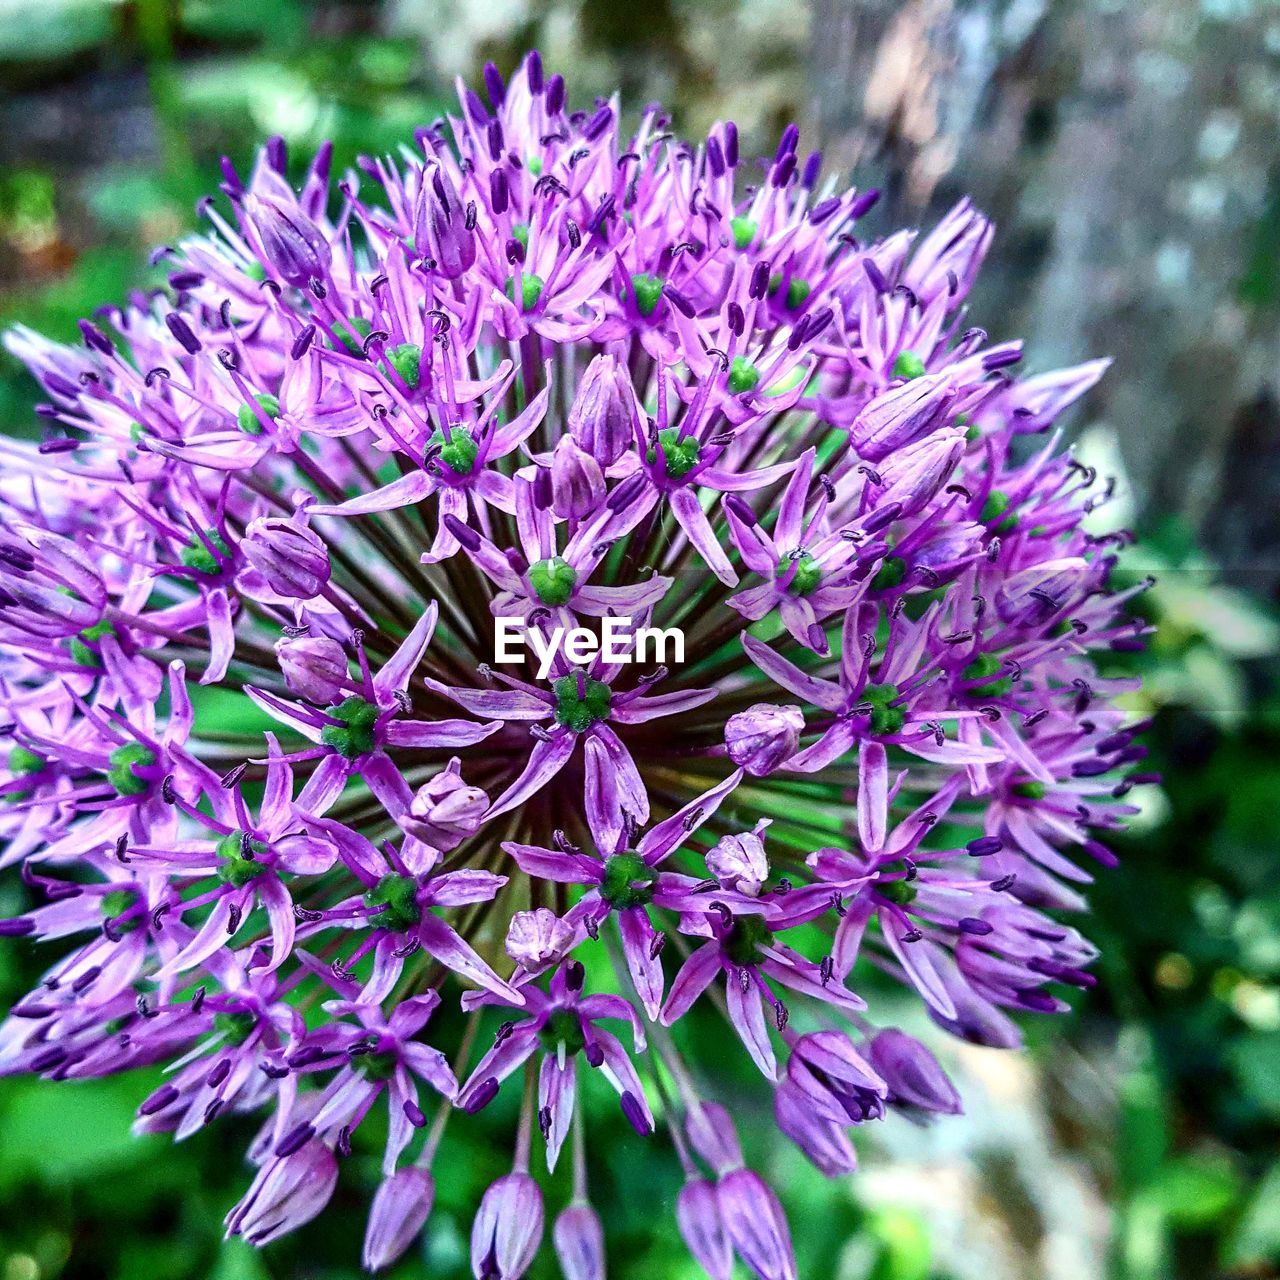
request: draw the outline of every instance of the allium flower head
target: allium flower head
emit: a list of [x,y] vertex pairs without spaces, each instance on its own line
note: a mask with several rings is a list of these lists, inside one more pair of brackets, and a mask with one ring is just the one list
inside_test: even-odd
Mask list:
[[[774,1094],[778,1126],[829,1175],[853,1169],[849,1130],[899,1107],[921,1116],[961,1105],[933,1051],[868,1008],[866,973],[874,967],[910,987],[938,1026],[979,1044],[1015,1046],[1020,1015],[1065,1009],[1063,993],[1089,984],[1093,949],[1068,923],[1143,759],[1095,657],[1142,644],[1107,585],[1113,547],[1081,526],[1105,494],[1050,433],[1054,418],[1100,377],[1103,362],[1019,381],[1020,345],[967,326],[965,303],[992,228],[966,201],[925,238],[863,231],[876,194],[842,188],[789,130],[761,169],[744,162],[732,122],[686,144],[654,107],[631,129],[613,99],[578,112],[532,54],[509,83],[487,70],[487,100],[464,87],[460,114],[332,184],[328,148],[294,181],[279,139],[243,178],[228,162],[206,235],[160,251],[171,287],[82,321],[82,347],[9,336],[47,393],[40,444],[5,443],[0,502],[0,623],[5,865],[20,866],[32,901],[0,933],[60,956],[0,1028],[0,1069],[72,1080],[164,1063],[164,1083],[139,1105],[138,1128],[186,1136],[233,1112],[262,1115],[252,1180],[227,1229],[262,1244],[321,1213],[354,1146],[385,1132],[364,1259],[386,1267],[427,1224],[442,1134],[525,1081],[510,1170],[475,1206],[473,1274],[515,1280],[539,1251],[546,1219],[568,1277],[603,1276],[605,1244],[589,1199],[595,1115],[581,1103],[582,1077],[598,1072],[639,1141],[669,1142],[688,1177],[675,1217],[696,1258],[715,1277],[738,1259],[762,1280],[794,1276],[790,1233],[775,1194],[741,1160],[715,1062],[687,1058],[681,1021],[696,1007],[723,1018]],[[573,1200],[544,1207],[544,1173],[571,1152]],[[513,658],[497,641],[502,619],[526,642]],[[643,628],[664,633],[665,655],[645,651]]]

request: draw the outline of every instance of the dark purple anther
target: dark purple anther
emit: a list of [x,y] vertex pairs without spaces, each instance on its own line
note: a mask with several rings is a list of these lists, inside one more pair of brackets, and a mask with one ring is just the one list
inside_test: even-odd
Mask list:
[[767,295],[771,265],[767,262],[762,261],[757,263],[753,269],[749,287],[749,296],[756,301],[763,298]]
[[202,344],[186,321],[178,313],[170,312],[165,317],[166,324],[173,336],[189,354],[198,354],[202,349]]
[[314,1136],[315,1131],[310,1124],[303,1123],[297,1126],[284,1137],[275,1149],[275,1156],[284,1158],[294,1154],[307,1144]]
[[596,141],[609,127],[613,120],[612,108],[606,104],[601,104],[588,120],[582,130],[585,137],[590,141]]
[[482,544],[480,536],[452,514],[446,514],[443,518],[443,523],[449,531],[465,549],[473,553],[479,550]]
[[279,135],[273,135],[266,141],[266,158],[269,167],[277,173],[283,175],[287,169],[287,146],[285,140]]
[[535,472],[533,482],[533,495],[535,506],[540,510],[549,510],[553,502],[553,480],[551,470],[546,467],[538,467]]
[[874,288],[881,293],[889,292],[890,287],[888,282],[878,265],[870,258],[863,258],[862,263],[863,269]]
[[800,133],[798,125],[791,122],[783,131],[775,154],[775,164],[779,164],[789,155],[794,154],[799,140]]
[[726,162],[729,168],[736,168],[739,161],[739,137],[736,123],[730,121],[724,125],[724,145]]
[[873,533],[889,525],[902,514],[902,504],[898,502],[892,502],[883,507],[876,510],[864,521],[863,528],[868,533]]
[[98,327],[88,320],[82,319],[77,322],[86,346],[104,355],[114,355],[114,348],[109,340]]
[[675,308],[688,318],[692,318],[695,314],[695,308],[689,299],[669,283],[663,285],[663,293]]
[[531,94],[535,96],[543,92],[544,84],[544,75],[542,59],[538,50],[533,50],[528,55],[526,61],[526,76],[528,88]]
[[557,73],[553,75],[547,83],[545,101],[547,113],[552,116],[560,114],[564,108],[565,100],[565,82],[562,76]]
[[827,220],[840,208],[842,201],[837,197],[831,197],[820,202],[810,213],[810,220],[814,225],[818,225]]
[[316,333],[316,325],[308,323],[298,334],[291,347],[291,358],[296,361],[302,358],[310,348]]
[[1073,764],[1071,771],[1073,777],[1080,778],[1096,777],[1109,772],[1115,765],[1110,761],[1098,759],[1078,761]]
[[470,1114],[477,1113],[489,1104],[497,1094],[499,1089],[499,1083],[495,1077],[488,1077],[472,1092],[465,1102],[461,1104],[461,1109]]
[[42,441],[38,447],[38,452],[43,455],[68,453],[79,449],[82,442],[76,439],[65,437]]
[[1000,838],[993,836],[983,836],[970,841],[966,844],[966,849],[970,856],[979,857],[989,856],[1001,852],[1004,846]]
[[242,194],[244,190],[243,184],[230,158],[224,155],[220,160],[220,164],[228,194]]
[[645,1110],[635,1095],[628,1091],[624,1091],[621,1096],[621,1108],[626,1118],[640,1136],[647,1137],[653,1130]]
[[794,153],[787,153],[774,167],[770,176],[771,185],[779,189],[785,187],[795,172],[796,166],[796,158]]
[[163,1110],[174,1102],[179,1097],[179,1090],[171,1084],[166,1084],[157,1090],[139,1106],[138,1113],[142,1116],[149,1116]]
[[871,189],[856,196],[850,205],[849,218],[855,220],[865,214],[880,200],[881,192],[877,189]]
[[505,172],[496,169],[490,173],[490,201],[492,210],[495,215],[500,215],[507,211],[509,190]]
[[821,170],[822,158],[821,152],[815,150],[807,157],[802,171],[801,182],[805,188],[811,189],[815,186]]
[[495,64],[491,62],[485,62],[482,73],[487,93],[492,104],[495,109],[501,107],[505,99],[506,93],[506,85]]
[[976,917],[961,917],[957,922],[957,927],[960,932],[972,936],[986,936],[993,932],[993,926],[987,922]]
[[489,118],[488,113],[481,99],[473,90],[467,89],[464,95],[464,102],[468,115],[475,124],[482,126],[486,124]]
[[825,307],[808,316],[805,324],[804,333],[806,342],[812,342],[831,324],[834,318],[834,311],[829,307]]
[[706,152],[708,164],[713,177],[718,178],[722,176],[726,170],[724,152],[716,136],[710,135],[706,145]]
[[1017,350],[1006,350],[992,353],[983,358],[983,368],[988,371],[992,371],[1012,365],[1017,364],[1022,358],[1021,352]]

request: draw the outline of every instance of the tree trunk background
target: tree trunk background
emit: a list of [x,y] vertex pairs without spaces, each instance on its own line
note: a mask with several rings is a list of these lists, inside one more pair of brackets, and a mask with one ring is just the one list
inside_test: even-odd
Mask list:
[[1147,521],[1169,514],[1185,517],[1236,581],[1273,595],[1280,586],[1280,415],[1275,390],[1280,363],[1280,175],[1280,9],[1244,0],[1161,0],[1143,4],[1112,0],[813,0],[811,115],[828,152],[883,185],[895,221],[930,221],[966,192],[998,222],[997,238],[975,301],[975,317],[996,336],[1025,335],[1033,369],[1109,354],[1116,361],[1078,421],[1101,423],[1115,433],[1137,513]]

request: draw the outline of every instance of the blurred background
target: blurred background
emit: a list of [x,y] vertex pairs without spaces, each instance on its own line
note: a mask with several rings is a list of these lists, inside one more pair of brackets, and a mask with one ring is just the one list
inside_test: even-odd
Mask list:
[[[996,337],[1025,336],[1033,372],[1107,353],[1116,364],[1071,426],[1080,455],[1118,478],[1120,515],[1141,537],[1122,574],[1159,577],[1141,606],[1161,627],[1152,649],[1131,664],[1147,681],[1134,712],[1155,715],[1151,753],[1165,776],[1121,850],[1125,866],[1097,883],[1089,932],[1104,950],[1100,986],[1068,1020],[1028,1026],[1029,1055],[950,1049],[969,1114],[923,1130],[895,1120],[862,1134],[863,1171],[850,1183],[827,1184],[795,1154],[767,1143],[764,1101],[744,1070],[742,1116],[752,1159],[783,1191],[805,1280],[1258,1280],[1280,1275],[1280,301],[1280,5],[1274,0],[660,0],[0,0],[0,328],[20,321],[62,338],[99,304],[149,282],[146,252],[188,228],[225,152],[243,164],[266,133],[282,132],[296,154],[332,137],[341,163],[392,147],[447,107],[455,75],[476,76],[487,58],[506,72],[535,44],[580,104],[619,85],[630,109],[660,98],[689,137],[719,118],[736,118],[754,153],[794,118],[833,168],[885,191],[878,227],[930,221],[966,191],[998,221],[999,235],[974,301],[974,317]],[[0,1280],[355,1278],[373,1167],[358,1151],[336,1199],[320,1221],[262,1255],[221,1243],[221,1218],[247,1183],[242,1134],[209,1133],[179,1148],[129,1137],[130,1119],[149,1082],[126,1079],[81,1086],[0,1080]],[[593,1130],[598,1197],[622,1280],[694,1280],[669,1214],[678,1176],[668,1150],[643,1148],[606,1124]],[[394,1276],[465,1277],[468,1210],[500,1161],[501,1113],[445,1149],[428,1237]],[[35,385],[0,353],[0,430],[30,435]],[[0,1005],[6,1006],[36,978],[30,951],[0,949]],[[16,876],[0,884],[0,915],[18,910]]]

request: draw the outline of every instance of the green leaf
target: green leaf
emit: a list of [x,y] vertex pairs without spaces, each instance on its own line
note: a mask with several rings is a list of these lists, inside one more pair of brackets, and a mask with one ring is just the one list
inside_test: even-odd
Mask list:
[[1155,1178],[1140,1194],[1141,1202],[1155,1210],[1170,1227],[1176,1230],[1197,1230],[1212,1226],[1235,1206],[1241,1190],[1241,1179],[1234,1167],[1224,1157],[1188,1156],[1167,1161]]
[[1270,1115],[1280,1118],[1280,1031],[1250,1033],[1241,1037],[1232,1047],[1230,1053],[1231,1067],[1240,1086],[1259,1107]]
[[1239,1224],[1226,1245],[1226,1260],[1231,1267],[1246,1270],[1280,1262],[1280,1162],[1276,1162],[1270,1169],[1248,1205]]
[[54,1185],[120,1167],[142,1164],[155,1158],[156,1150],[167,1145],[166,1138],[132,1136],[131,1129],[137,1103],[147,1092],[147,1079],[137,1073],[109,1080],[52,1085],[43,1081],[24,1081],[11,1087],[0,1123],[4,1138],[0,1183],[28,1176]]

